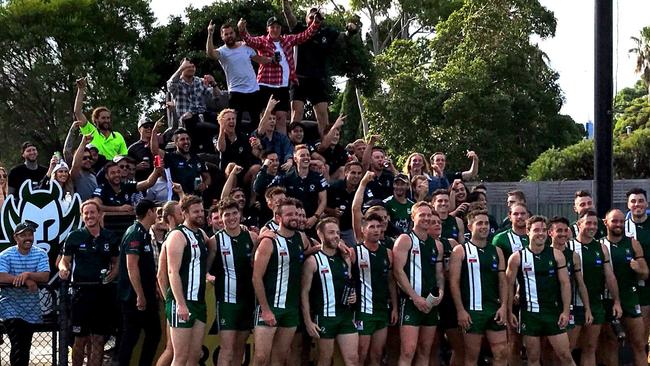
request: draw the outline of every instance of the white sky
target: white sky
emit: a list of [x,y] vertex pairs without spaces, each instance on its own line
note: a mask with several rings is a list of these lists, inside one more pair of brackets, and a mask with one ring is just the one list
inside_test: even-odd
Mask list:
[[[540,0],[541,4],[554,12],[557,19],[556,38],[541,41],[539,45],[549,56],[551,66],[561,75],[559,81],[566,101],[561,112],[572,116],[576,122],[583,123],[593,118],[594,22],[594,0]],[[647,16],[650,12],[650,0],[614,0],[614,49],[615,54],[614,69],[616,90],[632,86],[639,78],[634,72],[635,58],[627,53],[634,45],[629,37],[638,35],[641,28],[650,24],[650,20]],[[182,1],[152,0],[151,7],[159,22],[165,24],[170,15],[182,15],[186,6],[191,5],[198,8],[211,4],[215,0],[186,0]],[[336,0],[334,1],[348,7],[348,0]]]

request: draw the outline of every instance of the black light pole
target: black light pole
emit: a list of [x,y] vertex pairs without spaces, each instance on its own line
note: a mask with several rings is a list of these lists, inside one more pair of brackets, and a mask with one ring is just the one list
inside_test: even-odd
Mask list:
[[595,26],[594,30],[595,36],[594,102],[595,138],[594,170],[595,186],[595,201],[599,217],[603,217],[612,206],[613,184],[613,149],[612,145],[613,85],[613,13],[612,0],[595,0]]

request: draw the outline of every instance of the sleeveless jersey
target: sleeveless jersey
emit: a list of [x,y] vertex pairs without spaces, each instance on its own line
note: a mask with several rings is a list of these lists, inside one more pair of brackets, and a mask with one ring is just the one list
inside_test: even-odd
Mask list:
[[556,313],[561,312],[561,296],[560,285],[557,270],[557,264],[552,247],[545,246],[543,250],[538,254],[533,253],[530,248],[526,248],[519,251],[520,255],[520,267],[517,277],[519,283],[520,297],[522,304],[521,309],[533,313]]
[[[599,219],[598,219],[597,223],[598,223],[597,229],[595,233],[594,238],[598,240],[607,236],[607,230],[606,225],[605,225],[603,220]],[[570,226],[573,236],[573,238],[577,238],[577,237],[579,233],[579,229],[576,221]]]
[[569,276],[569,280],[571,287],[571,298],[572,296],[571,304],[575,303],[574,297],[577,296],[579,297],[578,288],[577,284],[575,280],[575,267],[573,255],[575,253],[570,249],[567,244],[562,252],[564,256],[568,275]]
[[254,292],[251,279],[252,277],[252,256],[253,244],[251,236],[249,232],[242,230],[238,236],[232,238],[225,230],[221,230],[215,234],[217,245],[217,251],[215,261],[213,267],[216,278],[215,283],[216,299],[221,302],[230,303],[240,303],[252,302],[254,299]]
[[356,262],[352,267],[353,278],[356,280],[357,301],[356,308],[359,312],[372,315],[378,313],[386,312],[388,308],[389,293],[388,288],[391,266],[388,255],[388,250],[386,247],[379,245],[376,251],[372,251],[363,244],[358,244],[355,248]]
[[480,248],[470,241],[463,244],[465,255],[461,268],[460,287],[463,304],[466,310],[471,311],[479,311],[496,312],[500,306],[499,289],[499,259],[497,250],[495,246],[488,244],[483,248]]
[[[580,259],[584,282],[586,287],[590,303],[593,309],[595,303],[602,300],[605,287],[604,262],[604,254],[600,242],[594,239],[590,244],[584,244],[575,239],[568,242],[567,246],[577,254]],[[576,288],[574,291],[574,306],[584,306]]]
[[515,252],[525,248],[529,246],[529,240],[527,236],[521,236],[515,233],[511,228],[507,230],[496,235],[493,239],[492,244],[501,248],[504,256],[504,260],[507,262],[510,256]]
[[271,219],[264,225],[264,227],[275,232],[279,229],[279,225],[275,220]]
[[293,308],[297,309],[299,306],[300,286],[302,267],[304,258],[302,237],[298,231],[290,238],[286,238],[276,233],[277,237],[273,241],[273,250],[267,266],[266,272],[263,278],[267,300],[270,306],[283,309],[288,308]]
[[[445,272],[446,273],[449,269],[449,263],[451,254],[453,249],[450,242],[449,243],[449,239],[444,237],[441,237],[437,239],[441,242],[443,250],[443,265]],[[444,292],[447,293],[449,292]]]
[[[601,239],[600,242],[606,246],[610,253],[610,264],[617,281],[619,292],[622,298],[628,293],[636,293],[637,277],[636,273],[630,267],[630,263],[634,256],[631,239],[623,235],[623,238],[617,243],[610,242],[606,237]],[[611,298],[609,291],[605,291],[606,297]]]
[[[195,232],[184,225],[179,225],[171,231],[176,230],[181,232],[186,240],[186,245],[183,251],[179,273],[184,294],[185,300],[204,302],[205,298],[206,269],[207,261],[207,249],[204,240],[203,234],[201,230]],[[168,290],[168,294],[173,297],[171,286]]]
[[449,215],[446,219],[442,220],[441,237],[454,239],[460,242],[459,237],[459,229],[458,224],[454,216]]
[[406,262],[404,267],[404,271],[408,279],[411,286],[419,296],[427,297],[430,293],[437,297],[436,264],[439,260],[435,240],[428,236],[425,241],[420,240],[414,232],[408,234],[411,241],[411,247],[408,253]]
[[[646,263],[650,263],[650,221],[646,220],[642,223],[636,223],[629,217],[625,222],[625,236],[638,240],[644,252],[644,258]],[[639,279],[638,282],[639,290],[643,293],[650,293],[650,283],[646,284],[646,280]]]
[[310,294],[312,309],[317,315],[324,317],[335,317],[342,314],[347,307],[342,304],[342,298],[345,285],[349,275],[348,265],[338,252],[334,256],[330,256],[320,251],[314,254],[314,258],[316,261],[317,268],[312,280],[312,286]]

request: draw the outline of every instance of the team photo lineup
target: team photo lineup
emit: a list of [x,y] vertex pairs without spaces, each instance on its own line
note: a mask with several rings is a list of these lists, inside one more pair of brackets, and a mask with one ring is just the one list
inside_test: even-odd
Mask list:
[[[648,365],[648,339],[650,335],[650,285],[646,285],[650,252],[647,192],[639,187],[626,192],[627,210],[612,209],[599,218],[590,191],[575,191],[573,218],[537,216],[521,190],[509,191],[505,197],[491,197],[486,186],[475,181],[481,165],[505,163],[481,161],[471,145],[466,146],[466,170],[448,171],[444,151],[427,156],[415,151],[400,163],[389,157],[381,135],[369,134],[346,145],[340,142],[346,115],[330,118],[327,62],[336,44],[360,32],[355,23],[347,23],[343,32],[330,26],[320,8],[309,9],[304,19],[297,19],[288,0],[282,0],[283,19],[273,16],[266,21],[266,35],[250,35],[245,18],[225,24],[208,23],[205,56],[224,71],[227,90],[220,90],[213,75],[199,76],[195,59],[185,58],[167,82],[167,118],[137,120],[139,139],[128,146],[121,132],[113,130],[110,108],[85,103],[90,81],[82,77],[75,81],[74,117],[62,152],[54,153],[46,167],[38,164],[39,141],[22,142],[22,163],[12,169],[0,167],[1,201],[30,189],[60,189],[62,203],[80,197],[81,226],[67,234],[52,270],[46,252],[34,244],[38,224],[25,220],[14,228],[10,247],[0,253],[0,283],[11,285],[0,289],[0,315],[9,337],[11,365],[29,365],[34,325],[42,321],[36,289],[54,277],[70,283],[71,365],[105,365],[105,342],[115,337],[114,365],[198,365],[206,335],[219,336],[218,365],[242,365],[252,344],[251,365],[620,365],[619,353],[637,366]],[[488,200],[507,206],[507,217],[498,219],[488,213]],[[107,227],[115,220],[129,223],[120,232]],[[307,112],[316,122],[302,121]]]

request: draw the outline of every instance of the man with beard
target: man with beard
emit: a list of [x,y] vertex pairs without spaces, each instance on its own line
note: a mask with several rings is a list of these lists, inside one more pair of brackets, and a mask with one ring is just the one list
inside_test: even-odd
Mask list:
[[94,192],[98,185],[96,176],[92,169],[92,156],[90,150],[86,146],[92,139],[92,135],[85,135],[82,139],[74,154],[70,170],[70,177],[73,181],[74,186],[76,193],[78,193],[82,201],[92,198]]
[[191,137],[185,129],[180,128],[175,131],[173,135],[174,143],[176,147],[176,151],[167,154],[164,149],[160,149],[157,132],[164,126],[161,120],[155,124],[151,139],[150,147],[153,155],[160,155],[164,160],[164,166],[170,170],[172,181],[181,185],[185,194],[202,193],[211,183],[211,178],[206,165],[196,154],[190,152],[191,143]]
[[[487,240],[489,232],[489,219],[486,211],[482,210],[469,211],[468,217],[468,227],[472,234],[472,238],[462,245],[455,246],[451,255],[449,267],[449,280],[451,293],[457,314],[458,326],[463,330],[464,350],[464,365],[477,365],[483,338],[486,337],[492,351],[494,365],[505,365],[507,360],[507,335],[505,329],[508,312],[506,299],[508,292],[505,275],[506,261],[500,248],[490,245]],[[460,360],[456,359],[456,364],[461,364]]]
[[299,321],[300,287],[295,285],[301,276],[305,251],[309,242],[304,234],[298,231],[299,225],[295,199],[288,198],[278,201],[275,216],[279,226],[274,239],[266,237],[261,240],[255,252],[252,280],[258,305],[255,314],[255,322],[254,335],[256,348],[254,357],[255,365],[284,364],[290,349],[291,343]]
[[400,329],[401,349],[398,365],[403,366],[409,365],[413,362],[417,365],[425,365],[429,363],[430,353],[439,318],[437,307],[444,296],[443,251],[441,243],[428,236],[428,231],[433,215],[433,209],[428,202],[418,202],[412,208],[413,228],[410,233],[401,235],[397,238],[393,250],[394,261],[393,274],[401,293],[400,318]]
[[377,135],[372,135],[364,153],[362,162],[364,169],[371,171],[375,174],[375,178],[369,182],[366,188],[364,201],[366,202],[372,199],[377,199],[382,200],[387,198],[393,193],[394,171],[396,171],[386,156],[384,149],[375,145],[379,138]]
[[3,321],[11,344],[10,355],[10,365],[27,366],[30,360],[30,351],[35,324],[42,323],[41,309],[39,299],[38,284],[48,282],[50,269],[47,253],[42,249],[34,246],[34,235],[37,225],[31,222],[22,222],[15,227],[12,239],[17,244],[0,252],[0,283],[7,285],[0,292],[0,317]]
[[[627,201],[627,206],[630,211],[631,215],[625,222],[625,235],[638,241],[642,247],[646,263],[650,262],[650,222],[648,222],[647,207],[648,209],[647,195],[646,191],[640,188],[632,188],[626,193]],[[645,331],[644,339],[648,339],[650,332],[650,283],[645,280],[638,280],[639,299]]]
[[529,239],[529,246],[513,253],[509,260],[506,274],[509,288],[508,304],[507,308],[511,310],[516,284],[518,289],[521,307],[519,320],[515,314],[509,313],[509,321],[512,327],[519,327],[524,337],[529,365],[540,365],[541,353],[541,337],[545,337],[559,358],[562,365],[575,365],[571,355],[569,341],[566,331],[570,316],[571,288],[564,254],[558,250],[546,245],[548,236],[546,218],[542,216],[534,216],[527,220],[526,227]]
[[548,231],[551,238],[551,247],[560,251],[564,254],[565,259],[572,289],[569,324],[567,324],[570,347],[572,351],[576,349],[578,343],[578,339],[582,326],[591,324],[593,320],[588,294],[584,282],[580,257],[566,244],[570,237],[569,221],[563,217],[553,217],[549,222],[550,227]]
[[[581,365],[596,365],[596,359],[595,354],[602,325],[606,323],[606,311],[603,298],[606,287],[613,299],[612,314],[615,318],[619,318],[622,313],[621,304],[619,298],[618,287],[610,261],[610,256],[608,248],[594,238],[598,227],[598,220],[596,212],[591,209],[584,212],[577,222],[578,228],[578,234],[576,238],[569,241],[567,245],[579,256],[586,288],[593,317],[593,321],[591,325],[584,324],[576,338],[581,339]],[[576,305],[583,305],[579,301]]]
[[272,185],[279,185],[285,187],[287,196],[295,198],[302,202],[308,217],[306,225],[307,230],[313,229],[316,223],[323,213],[327,203],[327,191],[328,183],[322,174],[310,170],[310,154],[306,145],[297,145],[294,151],[294,161],[298,165],[283,177],[278,177],[273,181]]
[[257,211],[254,207],[248,205],[247,202],[246,196],[242,188],[236,186],[237,176],[243,172],[243,168],[235,163],[230,163],[226,169],[225,173],[226,173],[228,177],[221,193],[221,200],[228,198],[232,198],[238,205],[240,213],[241,224],[254,231],[259,231],[259,223]]
[[[254,50],[241,41],[236,41],[236,34],[232,24],[226,23],[220,27],[220,35],[224,45],[215,50],[213,40],[214,25],[211,20],[207,29],[206,53],[209,59],[218,60],[225,73],[229,94],[228,107],[236,111],[236,122],[237,132],[246,135],[256,129],[259,123],[259,116],[261,109],[261,103],[259,97],[259,86],[256,79],[256,75],[252,65],[251,60],[262,64],[271,62],[271,57],[258,56]],[[242,125],[242,117],[244,112],[248,112],[250,120],[247,125]]]
[[340,241],[338,226],[335,218],[327,218],[320,221],[317,226],[317,230],[322,246],[320,250],[306,259],[302,270],[301,291],[301,297],[302,313],[306,330],[310,336],[317,339],[319,352],[317,364],[322,365],[331,365],[335,340],[339,347],[345,365],[358,365],[358,334],[355,326],[353,306],[357,300],[351,278],[349,258],[344,258],[337,249]]
[[255,233],[243,230],[240,225],[240,213],[238,204],[234,200],[227,198],[221,200],[218,206],[218,212],[225,226],[223,230],[218,231],[215,235],[216,240],[217,252],[211,272],[215,277],[214,281],[217,304],[217,316],[210,332],[214,334],[218,333],[220,337],[220,348],[218,364],[224,366],[234,364],[236,360],[243,360],[246,340],[252,328],[252,318],[255,303],[254,292],[250,278],[252,278],[252,256],[257,237]]
[[345,165],[344,172],[345,178],[334,182],[327,188],[327,206],[325,210],[326,215],[336,217],[339,221],[339,227],[341,231],[341,238],[348,246],[353,247],[355,243],[352,227],[352,201],[362,176],[363,172],[361,164],[357,162],[350,162]]
[[121,174],[121,170],[117,163],[112,161],[107,163],[104,169],[106,178],[106,182],[98,187],[92,195],[101,199],[101,208],[103,212],[110,212],[115,214],[134,215],[134,207],[132,203],[132,196],[138,192],[144,191],[154,185],[159,176],[163,173],[163,169],[159,167],[154,170],[149,176],[146,181],[137,182],[127,181],[123,181]]
[[188,195],[183,198],[180,204],[184,217],[184,223],[171,230],[166,241],[168,274],[170,287],[166,296],[166,316],[169,323],[173,350],[173,357],[172,366],[191,365],[197,364],[201,355],[201,350],[207,317],[207,312],[205,300],[205,287],[207,270],[211,265],[215,255],[216,247],[214,238],[209,239],[202,229],[205,217],[202,200],[198,196]]
[[462,220],[449,214],[450,204],[448,191],[444,189],[438,189],[432,193],[432,204],[434,209],[438,214],[442,222],[442,228],[441,237],[452,239],[460,243],[464,240],[464,224]]
[[136,180],[145,180],[154,169],[154,157],[149,146],[154,125],[154,122],[150,119],[146,117],[142,117],[138,122],[138,130],[140,137],[140,139],[128,147],[128,156],[137,163],[135,177]]
[[[573,209],[579,219],[586,211],[594,209],[594,205],[593,200],[591,193],[585,190],[580,190],[575,193],[574,204]],[[599,219],[596,233],[593,237],[597,240],[601,239],[607,235],[607,229],[604,221]],[[578,227],[577,221],[571,225],[572,237],[576,238],[578,234],[579,227]]]
[[415,203],[406,197],[409,189],[409,185],[408,176],[400,173],[395,176],[393,184],[393,195],[383,200],[384,206],[389,214],[391,226],[397,232],[393,234],[399,235],[408,232],[412,223],[411,218],[411,207]]
[[259,65],[257,80],[260,87],[260,100],[265,101],[273,96],[280,101],[274,108],[277,118],[277,131],[286,134],[287,120],[287,113],[289,109],[289,86],[298,83],[295,64],[293,47],[305,43],[317,32],[320,25],[320,19],[315,19],[305,31],[295,35],[281,35],[282,28],[278,19],[274,15],[266,23],[267,35],[254,37],[247,32],[245,19],[240,19],[237,25],[240,35],[247,45],[257,50],[260,56],[272,57],[272,62]]
[[[621,210],[613,209],[608,212],[605,219],[608,235],[600,240],[608,249],[611,259],[610,263],[616,279],[622,311],[622,323],[627,337],[625,342],[631,346],[635,366],[646,365],[648,356],[646,352],[647,340],[644,336],[644,326],[637,287],[639,280],[646,280],[648,276],[648,267],[644,257],[643,249],[637,240],[624,235],[625,216]],[[618,341],[611,324],[603,329],[605,337],[603,356],[607,359],[606,364],[618,365]],[[607,293],[606,306],[609,313],[610,300],[611,296]],[[615,319],[608,316],[607,322],[611,322]]]
[[398,319],[396,286],[391,274],[393,258],[392,251],[379,243],[382,229],[382,218],[376,214],[369,214],[362,221],[363,241],[355,247],[355,260],[352,268],[353,278],[356,283],[356,291],[358,295],[355,320],[359,334],[359,365],[366,364],[376,366],[380,365],[387,337],[387,324],[395,325]]
[[92,135],[93,139],[91,143],[97,148],[100,154],[110,161],[117,155],[127,155],[128,151],[124,137],[118,132],[112,130],[112,119],[110,110],[106,107],[98,107],[93,110],[92,115],[92,123],[88,123],[88,121],[82,110],[87,85],[86,78],[81,78],[76,81],[77,91],[74,107],[74,111],[75,119],[80,122],[80,132],[84,135]]
[[58,264],[59,276],[62,280],[70,280],[74,292],[71,301],[71,316],[72,332],[75,338],[72,350],[72,365],[79,366],[83,364],[85,356],[88,356],[88,366],[100,366],[102,362],[106,337],[113,332],[115,321],[115,294],[112,288],[108,286],[119,274],[119,238],[111,232],[101,227],[102,213],[99,203],[92,199],[83,202],[81,206],[81,215],[84,224],[83,228],[71,231],[65,241],[62,252],[63,256]]
[[322,156],[329,166],[329,174],[332,179],[340,179],[343,174],[343,168],[348,160],[348,154],[344,147],[340,144],[341,130],[345,120],[346,116],[340,116],[333,125],[325,128],[323,137],[321,142],[316,144],[316,152]]
[[[507,192],[506,205],[509,211],[511,206],[517,203],[526,204],[526,198],[524,192],[520,190],[515,190]],[[498,232],[505,231],[511,228],[513,226],[508,215],[502,221],[498,229]]]
[[122,239],[120,247],[120,272],[118,286],[118,296],[121,304],[122,324],[121,342],[119,346],[119,365],[126,365],[130,363],[133,350],[140,336],[141,331],[144,331],[144,339],[140,354],[139,365],[152,365],[161,335],[156,286],[156,265],[152,240],[149,231],[156,221],[156,207],[153,201],[143,199],[135,206],[136,222],[128,228]]
[[[265,193],[265,198],[267,206],[272,212],[272,218],[266,222],[264,226],[261,230],[261,232],[266,230],[277,231],[279,228],[279,224],[276,218],[277,211],[279,203],[286,198],[286,190],[282,187],[275,186],[267,189]],[[301,228],[302,231],[304,231],[304,224]]]
[[15,194],[20,188],[24,181],[30,180],[34,184],[38,184],[47,173],[48,169],[46,167],[39,165],[37,161],[38,155],[38,150],[35,145],[30,142],[24,142],[22,145],[22,158],[24,159],[24,163],[14,167],[10,171],[8,175],[8,194]]
[[[517,203],[510,206],[508,216],[511,222],[511,228],[494,236],[491,244],[498,247],[502,250],[506,263],[512,254],[528,246],[529,242],[529,238],[526,234],[526,221],[529,217],[529,213],[526,205]],[[521,337],[517,329],[512,327],[508,321],[508,336],[509,358],[509,364],[516,365],[521,364]],[[517,314],[518,311],[518,304],[515,304],[515,309],[510,309]]]

